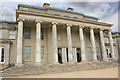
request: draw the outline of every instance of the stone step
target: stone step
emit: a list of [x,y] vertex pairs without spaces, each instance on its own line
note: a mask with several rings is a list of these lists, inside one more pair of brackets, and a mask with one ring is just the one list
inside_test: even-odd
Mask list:
[[107,61],[109,62],[105,61],[101,61],[103,62],[99,62],[87,63],[83,63],[73,64],[75,63],[71,64],[60,64],[47,66],[43,67],[45,66],[30,66],[16,67],[12,67],[5,70],[4,69],[3,76],[14,76],[17,75],[15,76],[22,75],[38,74],[49,73],[64,72],[78,71],[85,70],[95,69],[95,65],[96,65],[96,69],[108,67],[117,66],[117,62],[115,61]]

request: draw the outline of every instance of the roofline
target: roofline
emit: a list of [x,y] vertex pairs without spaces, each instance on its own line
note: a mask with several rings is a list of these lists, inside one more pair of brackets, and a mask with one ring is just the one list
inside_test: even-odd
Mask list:
[[48,9],[61,11],[65,12],[70,13],[81,15],[83,15],[85,17],[92,18],[98,20],[99,20],[99,18],[91,16],[85,15],[85,14],[72,11],[59,9],[51,7],[48,7],[44,8],[46,7],[41,7],[33,6],[25,4],[18,4],[18,10],[20,6],[27,7],[35,8],[40,9],[44,9],[44,10]]

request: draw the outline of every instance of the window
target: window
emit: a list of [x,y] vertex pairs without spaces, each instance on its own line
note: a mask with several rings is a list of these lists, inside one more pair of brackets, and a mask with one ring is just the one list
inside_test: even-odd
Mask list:
[[31,39],[31,28],[25,28],[25,39]]
[[105,43],[109,43],[109,41],[108,37],[105,37]]
[[2,47],[0,47],[0,63],[4,63],[4,56],[5,52],[4,54],[4,48]]
[[29,61],[30,60],[31,48],[32,47],[26,46],[24,48],[24,61]]
[[97,56],[99,54],[99,50],[97,46],[96,48],[96,50]]
[[58,62],[62,64],[62,48],[58,48]]
[[90,42],[90,34],[87,34],[86,36],[87,42]]
[[87,48],[88,58],[88,60],[92,60],[91,49],[92,48]]
[[41,58],[43,61],[44,57],[44,48],[45,47],[41,46]]
[[1,58],[1,62],[4,62],[4,48],[2,48]]
[[44,37],[43,30],[41,30],[41,40],[44,40]]
[[116,43],[116,39],[114,37],[113,39],[113,43]]
[[76,36],[76,41],[80,41],[79,31],[78,33],[77,31]]
[[59,29],[57,33],[57,40],[61,40],[61,36],[62,38],[61,34],[61,30]]
[[15,39],[15,31],[9,31],[9,39]]

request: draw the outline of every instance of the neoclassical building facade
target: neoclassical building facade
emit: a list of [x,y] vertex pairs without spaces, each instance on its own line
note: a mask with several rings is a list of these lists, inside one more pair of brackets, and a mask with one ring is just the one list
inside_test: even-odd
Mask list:
[[[17,6],[19,7],[16,11],[16,21],[18,22],[2,22],[0,23],[2,27],[0,32],[2,33],[0,41],[0,52],[1,50],[0,58],[2,66],[2,67],[7,66],[14,65],[14,66],[35,65],[42,65],[57,64],[61,64],[78,63],[95,61],[96,62],[104,60],[105,61],[113,60],[117,60],[118,58],[118,53],[114,51],[114,46],[111,31],[112,24],[103,23],[98,21],[99,19],[95,17],[87,16],[83,14],[75,12],[74,12],[72,8],[68,8],[67,10],[62,10],[54,8],[49,7],[50,5],[51,4],[46,4],[45,3],[43,7],[37,7],[26,5],[21,4]],[[108,40],[108,44],[110,44],[106,46],[105,32],[107,34]],[[109,50],[106,49],[109,48]]]

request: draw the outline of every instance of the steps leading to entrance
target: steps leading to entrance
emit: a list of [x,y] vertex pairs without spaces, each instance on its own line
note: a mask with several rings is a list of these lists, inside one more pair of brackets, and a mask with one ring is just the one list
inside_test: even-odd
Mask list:
[[4,77],[9,76],[13,76],[28,75],[32,75],[39,74],[50,73],[65,72],[79,71],[84,70],[98,69],[108,67],[118,66],[118,62],[116,61],[103,61],[99,62],[94,62],[80,63],[74,63],[60,64],[48,65],[47,67],[46,65],[40,66],[29,66],[17,67],[13,66],[15,67],[11,67],[5,70],[3,70],[2,76]]

